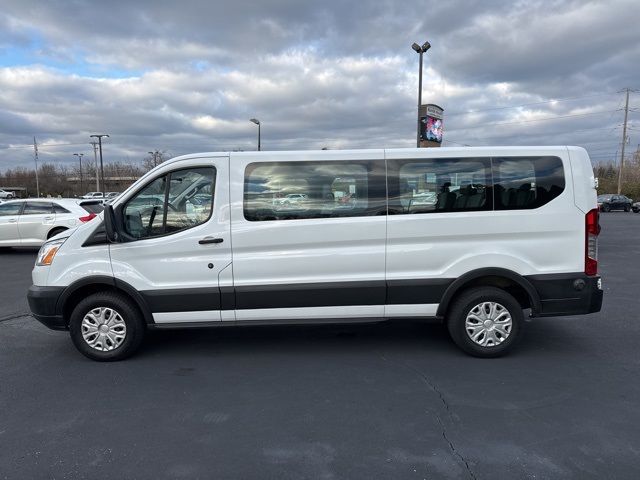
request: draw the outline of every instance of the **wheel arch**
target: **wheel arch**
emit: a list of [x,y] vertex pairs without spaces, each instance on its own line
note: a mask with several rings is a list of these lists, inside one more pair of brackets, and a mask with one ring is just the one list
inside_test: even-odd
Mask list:
[[494,286],[502,289],[513,295],[523,308],[531,308],[534,316],[541,310],[541,304],[538,292],[526,278],[519,274],[510,270],[499,268],[480,268],[466,273],[455,280],[446,290],[438,307],[437,314],[438,317],[444,317],[451,303],[459,293],[469,288],[479,286]]
[[123,294],[131,300],[136,306],[147,324],[153,323],[153,319],[151,314],[143,297],[132,286],[127,283],[110,276],[90,276],[81,279],[68,286],[62,293],[58,299],[56,307],[57,313],[62,315],[66,323],[68,323],[72,310],[82,298],[97,292],[104,291],[111,291]]
[[59,226],[55,226],[48,231],[47,234],[47,240],[48,240],[59,233],[60,233],[69,229],[70,228],[66,227],[58,225]]

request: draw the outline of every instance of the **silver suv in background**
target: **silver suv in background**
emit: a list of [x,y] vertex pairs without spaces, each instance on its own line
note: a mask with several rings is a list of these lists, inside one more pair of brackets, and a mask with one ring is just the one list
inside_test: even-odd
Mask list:
[[40,246],[48,239],[66,230],[90,221],[103,210],[102,200],[56,199],[24,199],[7,201],[0,204],[0,247]]
[[0,189],[0,199],[11,199],[15,197],[14,193]]

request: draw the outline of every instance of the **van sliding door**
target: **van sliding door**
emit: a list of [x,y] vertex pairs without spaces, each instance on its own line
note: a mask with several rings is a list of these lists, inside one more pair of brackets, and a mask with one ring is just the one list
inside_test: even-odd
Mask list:
[[263,320],[343,318],[377,318],[383,316],[386,291],[385,284],[386,188],[383,151],[351,152],[329,152],[282,152],[271,154],[232,154],[232,186],[231,191],[234,283],[237,320]]

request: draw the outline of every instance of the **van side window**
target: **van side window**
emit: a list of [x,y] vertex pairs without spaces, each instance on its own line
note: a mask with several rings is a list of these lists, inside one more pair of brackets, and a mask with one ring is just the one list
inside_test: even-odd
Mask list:
[[136,239],[147,238],[174,233],[206,222],[211,216],[213,205],[215,177],[215,169],[210,167],[201,167],[175,171],[155,179],[141,190],[125,204],[123,209],[124,227],[127,234]]
[[495,205],[495,210],[533,209],[544,205],[560,195],[564,191],[565,181],[562,161],[557,157],[548,156],[546,157],[515,157],[493,158],[493,166]]
[[335,161],[254,163],[247,166],[245,173],[244,198],[244,217],[250,221],[258,221],[362,216],[386,214],[386,188],[384,174],[384,161],[370,161],[339,162]]
[[493,209],[490,176],[490,158],[445,158],[439,159],[393,160],[389,161],[389,204],[390,214],[413,214],[488,210]]

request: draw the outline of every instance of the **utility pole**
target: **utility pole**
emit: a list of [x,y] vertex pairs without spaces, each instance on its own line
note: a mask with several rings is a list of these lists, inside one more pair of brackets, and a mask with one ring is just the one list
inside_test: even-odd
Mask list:
[[102,190],[98,190],[102,192],[105,188],[104,172],[103,165],[102,142],[102,138],[105,137],[109,138],[109,134],[92,134],[94,135],[90,135],[90,137],[94,137],[98,139],[99,150],[100,160],[100,168],[101,176]]
[[626,92],[625,111],[623,127],[622,145],[621,152],[620,164],[619,168],[618,177],[617,194],[619,195],[621,193],[622,175],[624,164],[625,147],[627,140],[627,121],[628,117],[629,95],[630,89],[626,88],[625,90]]
[[94,141],[89,143],[93,146],[94,158],[95,171],[96,181],[96,191],[100,191],[99,184],[98,168],[97,153],[97,148],[98,142]]
[[38,167],[38,149],[37,142],[35,136],[34,137],[34,150],[35,170],[36,184],[37,194],[38,199],[40,196],[39,184]]

